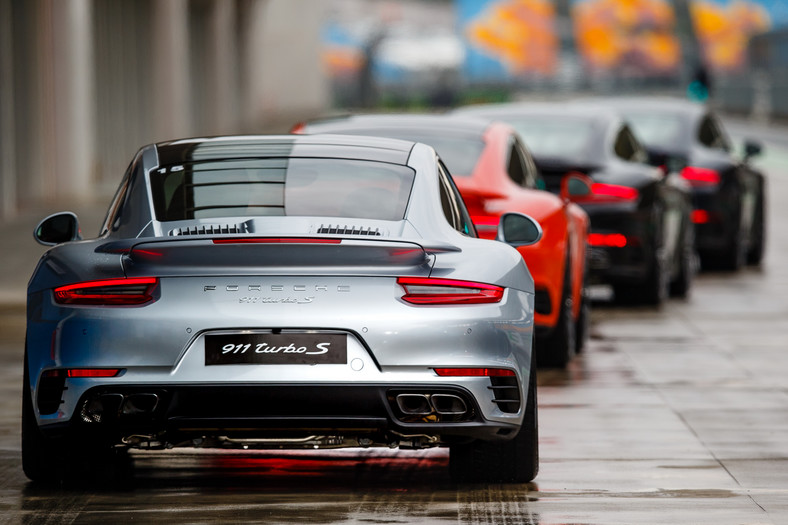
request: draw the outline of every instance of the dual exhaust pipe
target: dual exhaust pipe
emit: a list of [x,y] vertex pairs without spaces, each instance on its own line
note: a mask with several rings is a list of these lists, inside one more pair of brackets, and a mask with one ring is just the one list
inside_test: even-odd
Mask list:
[[97,423],[108,422],[124,416],[151,415],[159,405],[159,395],[155,393],[134,393],[130,394],[110,393],[94,397],[85,401],[80,414],[83,421],[87,423]]
[[396,396],[396,401],[399,408],[403,414],[415,416],[427,416],[433,414],[437,414],[445,416],[460,416],[465,414],[469,411],[467,405],[461,397],[453,394],[442,394],[438,393],[432,394],[408,393],[403,393]]

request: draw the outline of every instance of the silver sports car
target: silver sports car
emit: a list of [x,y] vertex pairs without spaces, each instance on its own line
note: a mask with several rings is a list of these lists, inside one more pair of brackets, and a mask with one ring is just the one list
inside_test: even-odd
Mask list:
[[537,416],[533,336],[534,292],[531,276],[514,246],[536,242],[542,234],[538,224],[522,214],[504,215],[497,242],[478,238],[454,183],[433,149],[423,144],[389,139],[326,135],[322,136],[245,136],[182,140],[145,146],[133,159],[111,204],[98,239],[82,240],[76,216],[67,212],[45,218],[35,230],[36,240],[52,247],[41,259],[29,283],[23,398],[23,468],[34,482],[82,478],[123,459],[134,448],[205,447],[219,448],[450,447],[450,469],[455,479],[526,482],[538,471]]

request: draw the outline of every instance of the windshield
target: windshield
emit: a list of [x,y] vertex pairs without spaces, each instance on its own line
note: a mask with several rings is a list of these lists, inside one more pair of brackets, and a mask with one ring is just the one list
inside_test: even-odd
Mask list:
[[643,143],[647,147],[670,149],[674,148],[682,142],[682,132],[685,126],[680,116],[668,114],[635,114],[627,114],[626,117],[632,127],[635,134]]
[[406,166],[369,161],[326,158],[267,158],[187,163],[162,167],[151,172],[151,182],[156,218],[160,221],[175,221],[199,218],[265,216],[315,216],[360,218],[386,220],[403,220],[415,174],[414,170]]
[[531,117],[521,120],[515,120],[507,119],[510,123],[520,134],[528,148],[535,157],[564,158],[579,161],[584,161],[592,157],[593,151],[594,126],[591,121],[575,119],[565,119],[557,120],[550,118]]

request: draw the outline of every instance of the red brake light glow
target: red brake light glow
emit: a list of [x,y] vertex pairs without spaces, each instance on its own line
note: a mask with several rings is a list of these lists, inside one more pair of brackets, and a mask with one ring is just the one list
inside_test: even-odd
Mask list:
[[120,373],[120,369],[100,369],[80,368],[78,369],[67,369],[66,377],[73,378],[98,378],[115,377]]
[[513,377],[516,375],[514,371],[509,369],[495,368],[435,368],[434,370],[438,376],[449,377]]
[[406,293],[402,296],[402,300],[411,304],[422,305],[447,305],[495,303],[500,302],[503,296],[504,288],[494,285],[464,281],[434,278],[401,277],[397,279],[397,283],[403,287]]
[[639,193],[637,189],[631,187],[611,184],[597,183],[592,183],[591,188],[592,194],[597,197],[605,197],[613,199],[619,199],[628,201],[637,200],[639,196]]
[[591,246],[610,247],[624,248],[627,244],[627,238],[625,235],[618,233],[605,234],[597,233],[590,233],[588,236],[588,242]]
[[54,300],[59,304],[82,305],[122,306],[140,306],[154,301],[153,292],[158,284],[158,279],[153,277],[144,277],[142,278],[124,278],[90,281],[62,286],[54,289]]
[[718,172],[712,169],[688,166],[681,171],[681,176],[693,187],[701,187],[716,186],[721,182],[721,178]]
[[213,244],[340,244],[342,239],[332,238],[229,238],[227,239],[213,239]]

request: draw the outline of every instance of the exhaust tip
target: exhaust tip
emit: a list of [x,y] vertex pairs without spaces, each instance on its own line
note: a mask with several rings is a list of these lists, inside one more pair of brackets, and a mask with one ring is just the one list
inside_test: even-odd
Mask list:
[[428,396],[423,394],[409,394],[400,394],[396,396],[397,405],[404,414],[413,415],[430,415],[433,411]]
[[131,394],[126,397],[121,407],[121,414],[126,415],[148,414],[153,412],[157,407],[159,400],[159,395],[152,393],[141,393],[137,394]]
[[464,400],[459,396],[451,394],[433,394],[430,399],[432,405],[436,413],[443,415],[462,415],[467,413],[468,409]]

